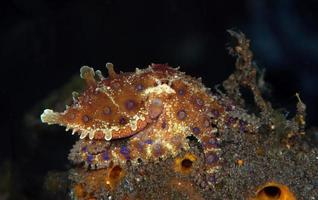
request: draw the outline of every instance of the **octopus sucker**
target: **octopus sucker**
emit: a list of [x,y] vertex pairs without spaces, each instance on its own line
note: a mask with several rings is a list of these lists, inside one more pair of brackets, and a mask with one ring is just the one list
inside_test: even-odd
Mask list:
[[[165,64],[151,64],[147,69],[139,69],[134,72],[116,74],[113,64],[107,63],[108,77],[104,77],[100,71],[95,72],[93,68],[85,66],[80,69],[81,77],[85,80],[87,87],[81,94],[73,94],[73,104],[68,106],[62,114],[47,109],[41,116],[42,121],[49,124],[58,124],[73,130],[72,134],[76,133],[80,134],[80,141],[74,147],[69,158],[75,163],[84,163],[84,166],[94,169],[107,168],[111,163],[123,167],[128,161],[137,166],[140,160],[144,163],[155,162],[179,155],[183,151],[189,149],[187,137],[191,136],[196,137],[202,147],[205,159],[205,170],[208,177],[214,177],[221,165],[221,153],[220,142],[215,133],[221,133],[227,129],[243,129],[249,131],[248,127],[254,127],[249,125],[249,114],[243,112],[245,117],[235,116],[235,104],[229,106],[227,98],[210,92],[203,84],[200,79],[193,78],[180,71]],[[101,148],[110,143],[106,149]],[[213,185],[211,181],[207,180],[208,184]],[[97,73],[98,79],[94,79]],[[101,149],[98,151],[89,149]]]

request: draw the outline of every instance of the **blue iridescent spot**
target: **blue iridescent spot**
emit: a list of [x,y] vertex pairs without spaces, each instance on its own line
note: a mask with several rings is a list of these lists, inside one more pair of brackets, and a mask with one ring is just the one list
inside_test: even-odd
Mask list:
[[215,109],[213,109],[212,112],[212,114],[214,118],[218,118],[220,115],[219,111]]
[[206,140],[202,141],[202,144],[203,148],[217,148],[219,146],[219,142],[213,137],[209,138],[206,142]]
[[200,128],[196,127],[192,128],[193,133],[196,135],[198,135],[200,132]]
[[129,150],[126,146],[122,146],[120,150],[120,152],[128,161],[130,158],[130,154],[129,156],[130,151]]
[[90,165],[91,164],[94,158],[94,156],[90,154],[88,154],[87,157],[87,161]]
[[210,145],[217,146],[218,144],[217,140],[214,138],[210,138],[208,141],[208,142]]
[[152,144],[154,142],[150,139],[149,139],[144,142],[147,144]]
[[207,181],[212,184],[215,184],[216,182],[216,177],[213,175],[211,175],[207,177]]
[[129,154],[129,150],[126,146],[122,146],[120,152],[122,154]]
[[207,165],[208,164],[210,165],[216,163],[218,160],[218,158],[215,154],[211,153],[212,154],[208,154],[206,158]]
[[236,122],[235,118],[231,117],[228,117],[226,121],[226,125],[230,126],[230,125],[234,124],[235,120]]
[[83,146],[85,147],[81,147],[83,148],[81,149],[83,152],[87,152],[87,146]]
[[240,129],[240,131],[243,132],[247,131],[246,130],[247,123],[245,121],[241,120],[239,122],[240,127],[239,125]]
[[106,152],[103,152],[102,157],[104,160],[109,160],[109,156],[108,151],[104,151]]

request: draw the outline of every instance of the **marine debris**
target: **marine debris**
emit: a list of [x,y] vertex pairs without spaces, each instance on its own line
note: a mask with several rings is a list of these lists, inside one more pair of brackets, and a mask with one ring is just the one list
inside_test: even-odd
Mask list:
[[[42,123],[63,125],[74,134],[78,134],[80,138],[73,147],[68,157],[75,167],[69,171],[69,177],[72,182],[69,195],[76,200],[109,199],[232,199],[269,200],[318,199],[318,158],[317,149],[307,144],[305,128],[306,107],[297,93],[297,112],[293,118],[286,118],[279,110],[272,107],[270,102],[263,98],[258,82],[259,74],[255,65],[250,47],[250,42],[243,33],[228,31],[238,42],[233,48],[229,48],[230,54],[236,57],[236,69],[222,85],[214,91],[204,86],[200,79],[194,78],[166,64],[151,64],[148,68],[138,69],[134,72],[116,73],[113,65],[107,62],[108,77],[104,77],[100,71],[86,66],[79,71],[87,86],[82,93],[73,92],[73,102],[61,113],[46,109],[41,116]],[[254,105],[250,105],[241,90],[252,92]]]

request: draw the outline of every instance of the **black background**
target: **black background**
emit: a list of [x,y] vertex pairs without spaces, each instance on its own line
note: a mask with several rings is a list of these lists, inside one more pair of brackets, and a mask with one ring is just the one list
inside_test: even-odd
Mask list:
[[80,66],[87,65],[103,70],[106,75],[105,62],[112,62],[118,71],[132,71],[136,67],[142,68],[151,63],[168,63],[173,66],[181,66],[181,70],[197,77],[202,77],[205,84],[211,87],[227,78],[234,68],[234,59],[227,54],[226,47],[230,39],[225,30],[232,28],[243,31],[251,40],[256,63],[267,71],[265,79],[271,84],[275,108],[284,107],[293,112],[296,104],[295,92],[299,92],[308,109],[308,120],[309,126],[318,124],[318,88],[318,31],[318,1],[277,0],[273,1],[259,0],[227,1],[199,0],[164,0],[158,1],[142,0],[138,1],[108,0],[12,0],[0,4],[1,30],[0,34],[1,98],[1,149],[0,161],[9,160],[11,163],[13,178],[11,190],[15,190],[25,198],[32,199],[40,198],[38,193],[42,188],[43,176],[50,170],[66,170],[66,154],[75,138],[66,133],[58,139],[47,141],[39,141],[31,146],[26,142],[22,124],[23,115],[36,103],[47,96],[49,92],[64,85],[74,73],[79,73]]

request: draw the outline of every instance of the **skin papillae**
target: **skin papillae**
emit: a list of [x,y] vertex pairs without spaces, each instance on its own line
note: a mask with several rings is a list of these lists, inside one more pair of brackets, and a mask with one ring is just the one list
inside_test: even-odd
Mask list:
[[[223,84],[224,92],[219,91],[213,92],[202,84],[201,80],[192,77],[166,64],[151,64],[148,68],[138,69],[134,72],[116,73],[112,64],[107,63],[108,77],[104,77],[101,72],[92,68],[85,66],[80,69],[80,76],[86,81],[86,89],[80,94],[73,92],[73,103],[67,107],[64,112],[58,113],[46,108],[41,116],[42,122],[49,124],[57,124],[66,127],[66,130],[72,130],[72,134],[80,134],[80,142],[76,143],[68,158],[75,163],[84,163],[86,167],[93,169],[107,168],[111,165],[124,165],[128,161],[137,166],[142,160],[145,164],[150,161],[159,162],[169,157],[175,157],[182,151],[189,149],[188,140],[189,136],[196,138],[202,148],[205,158],[206,182],[212,186],[216,183],[215,177],[222,166],[222,154],[221,141],[217,136],[229,130],[241,133],[258,133],[261,127],[275,128],[270,120],[272,111],[271,105],[264,100],[257,84],[256,69],[252,61],[252,54],[249,48],[249,42],[242,33],[228,31],[237,41],[237,46],[230,49],[230,53],[237,57],[236,70]],[[254,95],[254,101],[261,111],[261,116],[249,113],[244,106],[244,101],[241,97],[240,87],[247,87]],[[297,126],[293,126],[292,136],[296,136],[303,131],[305,111],[305,105],[299,100],[297,113],[293,120]],[[125,140],[125,144],[117,145],[110,145],[117,140]]]

